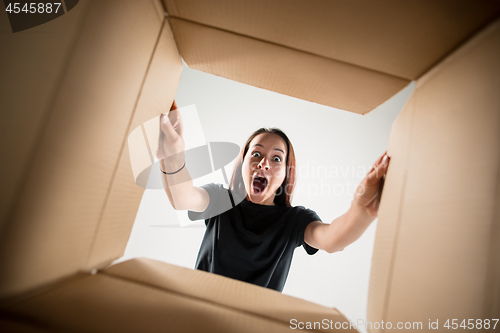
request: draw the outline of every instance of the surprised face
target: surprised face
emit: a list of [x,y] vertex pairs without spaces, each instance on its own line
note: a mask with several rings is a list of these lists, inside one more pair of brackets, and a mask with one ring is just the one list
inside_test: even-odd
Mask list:
[[286,174],[286,161],[287,147],[285,142],[279,135],[272,133],[263,133],[258,135],[250,142],[248,151],[244,157],[242,168],[242,175],[246,191],[246,199],[256,204],[269,205],[274,205],[274,199],[277,191],[284,181]]

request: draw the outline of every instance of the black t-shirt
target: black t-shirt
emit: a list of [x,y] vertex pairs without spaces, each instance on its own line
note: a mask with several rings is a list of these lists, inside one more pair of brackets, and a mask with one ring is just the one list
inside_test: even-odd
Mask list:
[[203,212],[188,211],[188,215],[191,220],[205,219],[206,231],[197,257],[196,268],[202,270],[277,290],[282,292],[288,273],[295,248],[302,245],[308,254],[313,255],[319,250],[304,243],[304,232],[308,224],[313,221],[322,221],[314,211],[301,206],[293,207],[259,205],[247,200],[243,200],[234,207],[229,191],[220,184],[209,183],[201,187],[208,192],[210,200],[207,209]]

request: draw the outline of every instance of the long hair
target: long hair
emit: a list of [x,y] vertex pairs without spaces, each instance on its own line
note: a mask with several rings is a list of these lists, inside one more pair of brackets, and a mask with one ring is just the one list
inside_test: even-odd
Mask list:
[[242,165],[245,157],[249,149],[249,146],[252,140],[258,135],[264,133],[272,133],[281,137],[287,145],[286,164],[286,173],[284,181],[276,192],[274,202],[277,205],[291,207],[291,202],[293,191],[295,186],[296,172],[296,165],[295,156],[292,144],[284,132],[277,128],[260,128],[250,135],[235,162],[232,176],[230,181],[229,188],[233,194],[237,194],[243,201],[246,196],[246,193],[242,176]]

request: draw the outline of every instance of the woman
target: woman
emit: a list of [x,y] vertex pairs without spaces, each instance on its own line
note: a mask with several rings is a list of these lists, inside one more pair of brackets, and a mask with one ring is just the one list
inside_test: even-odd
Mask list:
[[315,212],[302,206],[292,207],[290,203],[295,183],[295,158],[292,144],[284,133],[278,129],[259,129],[249,137],[237,160],[228,191],[222,185],[213,183],[195,188],[185,167],[182,119],[174,101],[170,114],[160,116],[160,140],[157,153],[168,198],[175,209],[188,211],[191,220],[205,219],[206,230],[197,259],[196,268],[276,290],[281,292],[286,280],[295,248],[302,245],[308,254],[312,255],[321,249],[330,253],[340,251],[360,237],[377,215],[383,181],[390,159],[384,152],[358,187],[349,210],[330,224],[324,224]]

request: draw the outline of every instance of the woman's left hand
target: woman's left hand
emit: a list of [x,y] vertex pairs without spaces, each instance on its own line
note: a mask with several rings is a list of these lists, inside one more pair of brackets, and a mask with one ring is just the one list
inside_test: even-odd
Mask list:
[[357,187],[354,197],[354,203],[365,209],[368,215],[373,218],[377,217],[380,200],[385,177],[384,177],[387,171],[390,159],[386,152],[381,156],[379,157],[363,180]]

